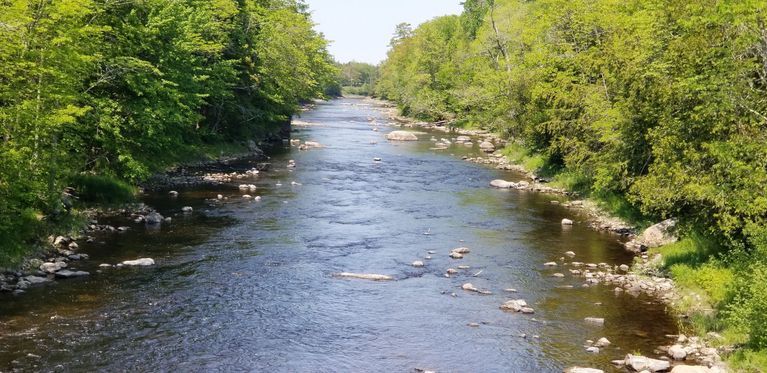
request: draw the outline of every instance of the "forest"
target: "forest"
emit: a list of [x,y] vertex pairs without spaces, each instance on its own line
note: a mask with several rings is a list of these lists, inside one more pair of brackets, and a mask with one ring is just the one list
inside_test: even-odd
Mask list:
[[41,235],[67,224],[69,201],[61,196],[66,187],[75,187],[81,199],[94,198],[88,191],[95,191],[108,200],[131,195],[131,185],[177,161],[236,147],[268,137],[304,103],[334,90],[338,72],[323,36],[315,31],[305,2],[293,0],[183,0],[100,1],[96,0],[54,1],[13,0],[0,2],[0,196],[0,266],[16,263]]
[[657,270],[669,274],[679,284],[703,296],[709,310],[689,313],[692,327],[701,333],[720,332],[726,340],[748,347],[734,357],[742,367],[767,367],[764,351],[767,346],[767,90],[767,31],[764,1],[594,0],[465,0],[462,15],[439,17],[414,29],[399,25],[386,61],[382,64],[374,94],[397,103],[403,114],[427,121],[447,120],[455,127],[489,129],[509,139],[512,144],[503,151],[513,159],[558,184],[597,200],[612,211],[641,225],[667,218],[676,218],[683,241],[660,250],[666,260]]

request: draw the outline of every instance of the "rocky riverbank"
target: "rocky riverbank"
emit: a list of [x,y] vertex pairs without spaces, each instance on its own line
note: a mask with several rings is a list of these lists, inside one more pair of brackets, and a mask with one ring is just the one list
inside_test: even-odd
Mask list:
[[[153,208],[142,203],[130,203],[117,207],[93,206],[71,213],[80,215],[83,224],[72,233],[67,235],[50,236],[35,249],[17,268],[5,269],[0,277],[0,292],[18,295],[24,294],[29,287],[54,281],[89,276],[89,272],[80,270],[89,258],[87,253],[80,252],[80,243],[96,241],[96,236],[124,233],[140,224],[151,228],[172,223],[172,218],[163,216]],[[140,194],[146,191],[168,191],[169,199],[178,196],[176,189],[196,187],[206,185],[221,185],[254,176],[269,169],[268,157],[254,141],[248,141],[248,152],[231,155],[223,155],[216,159],[186,163],[154,175],[139,185]],[[99,265],[99,271],[106,268],[128,266],[154,264],[152,258],[141,258],[112,265],[105,263]],[[233,164],[245,161],[253,163],[253,167],[243,172],[223,171]],[[121,226],[101,224],[100,220],[117,218],[135,223],[133,227],[127,225]],[[192,208],[187,206],[182,209],[182,213],[192,213]]]
[[[597,286],[613,286],[616,293],[625,293],[632,296],[647,295],[671,305],[681,299],[673,280],[656,270],[663,258],[659,255],[650,256],[645,252],[650,248],[662,246],[677,241],[673,230],[675,222],[670,220],[659,223],[638,234],[636,227],[600,208],[595,201],[578,199],[577,193],[547,185],[549,181],[511,161],[499,150],[508,145],[506,141],[488,131],[450,128],[446,122],[429,123],[417,121],[398,115],[395,107],[387,106],[383,110],[391,121],[400,127],[426,129],[445,133],[446,137],[432,136],[430,140],[434,143],[433,151],[445,150],[451,145],[473,146],[477,143],[483,155],[472,157],[464,156],[463,160],[519,173],[525,179],[518,181],[494,180],[489,182],[490,187],[565,196],[572,199],[568,201],[552,200],[551,202],[577,211],[588,219],[584,222],[594,229],[614,233],[626,249],[636,254],[635,263],[627,263],[611,267],[604,263],[584,263],[572,260],[571,253],[566,253],[556,261],[546,263],[546,267],[553,270],[552,277],[572,276],[584,280],[582,287]],[[692,337],[681,335],[669,335],[669,345],[660,346],[655,350],[660,360],[628,355],[624,359],[612,361],[616,366],[634,371],[711,372],[723,372],[727,370],[719,354],[731,352],[732,347],[713,348],[718,339],[712,335]],[[522,300],[512,300],[501,306],[518,312],[523,308],[532,312]],[[602,372],[596,369],[575,367],[565,371],[574,372]],[[586,348],[599,352],[599,345],[587,342]],[[577,223],[565,218],[562,225],[571,225]]]

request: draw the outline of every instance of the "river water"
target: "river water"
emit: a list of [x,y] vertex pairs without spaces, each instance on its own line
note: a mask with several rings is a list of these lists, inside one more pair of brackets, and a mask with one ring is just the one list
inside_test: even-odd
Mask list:
[[[295,138],[318,141],[326,147],[302,152],[287,147],[272,154],[272,169],[253,178],[222,186],[181,190],[178,199],[163,193],[146,195],[143,200],[174,220],[157,231],[117,218],[109,223],[131,226],[127,233],[98,236],[96,242],[80,246],[92,259],[71,265],[91,272],[91,276],[32,288],[22,296],[0,298],[0,371],[166,371],[409,372],[417,368],[449,372],[555,372],[576,364],[615,371],[609,362],[633,351],[651,355],[654,347],[667,341],[663,335],[676,332],[676,322],[661,304],[647,298],[615,293],[607,286],[582,287],[583,279],[570,276],[566,268],[546,269],[543,263],[561,258],[566,250],[576,252],[576,261],[615,264],[631,262],[614,235],[589,230],[577,212],[549,202],[556,197],[528,192],[490,189],[488,182],[494,178],[521,179],[520,175],[462,161],[460,156],[478,154],[478,149],[455,144],[446,150],[431,150],[430,134],[419,136],[419,142],[389,143],[384,137],[390,126],[373,132],[371,118],[380,125],[387,121],[373,101],[350,98],[321,103],[299,119],[313,124],[294,134]],[[139,269],[98,269],[98,264],[138,258],[153,257],[158,265]],[[376,282],[335,278],[332,274],[345,271],[392,275],[397,281]],[[498,309],[505,300],[523,298],[536,310],[534,315],[512,314]],[[241,182],[257,184],[261,202],[243,200],[236,186]],[[595,355],[585,351],[585,341],[607,337],[613,344]],[[472,250],[462,261],[448,258],[449,250],[464,245]],[[468,281],[492,295],[465,292],[459,287]],[[447,279],[445,269],[462,265],[471,267]],[[583,322],[585,317],[605,317],[602,327]],[[576,220],[576,226],[564,230],[559,221],[566,217]],[[219,193],[231,198],[220,203],[210,201]],[[253,165],[247,161],[230,167],[236,171]],[[285,167],[289,158],[297,161],[295,171]],[[181,214],[182,206],[194,206],[193,214]],[[425,268],[411,267],[413,260],[424,260]],[[564,278],[550,277],[556,271],[566,273]],[[519,290],[515,295],[504,291],[506,287]]]

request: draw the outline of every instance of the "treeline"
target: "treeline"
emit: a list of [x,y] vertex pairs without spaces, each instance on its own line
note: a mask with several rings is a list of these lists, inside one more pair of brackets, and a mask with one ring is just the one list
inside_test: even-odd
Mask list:
[[397,102],[404,114],[428,120],[450,120],[456,126],[489,128],[510,138],[527,154],[540,156],[544,161],[538,171],[557,174],[558,181],[593,196],[624,201],[622,206],[654,219],[678,217],[684,235],[697,237],[717,248],[710,252],[689,253],[691,258],[706,257],[693,264],[694,268],[728,268],[736,279],[726,284],[725,299],[716,304],[729,331],[747,334],[752,347],[767,348],[767,197],[767,5],[762,1],[594,0],[466,0],[463,15],[439,17],[413,30],[399,31],[381,71],[375,94]]
[[62,211],[61,189],[86,174],[136,182],[195,146],[262,138],[294,113],[300,103],[323,95],[324,90],[335,83],[337,71],[326,49],[327,41],[315,31],[306,6],[301,0],[77,0],[13,0],[0,2],[0,196],[0,264],[16,259],[34,236]]
[[338,64],[339,72],[338,80],[344,94],[362,95],[369,96],[374,94],[373,88],[376,82],[378,75],[378,70],[377,66],[367,63],[353,61],[341,64]]

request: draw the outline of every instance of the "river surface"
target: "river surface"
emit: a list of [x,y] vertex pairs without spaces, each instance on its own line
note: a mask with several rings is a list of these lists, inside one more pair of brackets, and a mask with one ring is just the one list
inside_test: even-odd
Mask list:
[[[542,263],[560,259],[567,250],[576,252],[576,261],[615,264],[632,261],[613,235],[590,230],[577,212],[551,203],[555,197],[528,192],[490,189],[491,179],[519,180],[522,176],[462,161],[460,156],[479,154],[478,149],[455,144],[446,150],[432,150],[431,134],[421,134],[419,142],[389,143],[383,135],[392,129],[374,101],[349,98],[322,103],[299,118],[311,124],[293,135],[296,139],[320,141],[325,147],[302,152],[287,146],[271,155],[272,169],[254,178],[216,187],[181,189],[177,199],[164,192],[146,195],[142,200],[174,220],[157,231],[117,218],[106,222],[132,227],[127,233],[96,236],[96,242],[80,246],[92,259],[69,265],[92,273],[87,277],[31,288],[25,295],[0,297],[0,371],[129,371],[410,372],[417,368],[449,372],[556,372],[573,365],[596,367],[615,372],[609,361],[633,352],[652,353],[678,326],[662,305],[648,298],[615,293],[606,285],[583,288],[584,279],[570,276],[568,268],[546,269]],[[99,263],[112,263],[149,256],[158,262],[151,268],[98,270]],[[388,283],[334,278],[338,272],[382,273],[396,278]],[[534,315],[512,314],[498,309],[505,300],[523,298],[536,310]],[[236,185],[242,182],[257,184],[261,202],[242,200]],[[613,344],[595,355],[585,351],[585,341],[607,337]],[[472,250],[462,261],[448,258],[449,250],[464,245]],[[492,295],[465,292],[459,287],[468,281]],[[605,317],[605,326],[589,325],[584,317]],[[559,223],[563,217],[576,219],[576,225],[566,230]],[[471,267],[447,279],[446,268]],[[249,169],[252,161],[231,165],[232,171]],[[193,214],[181,214],[182,206],[194,206]],[[218,203],[212,201],[219,193],[231,198]],[[425,268],[411,267],[414,260],[424,260]],[[289,158],[297,162],[294,171],[286,167]],[[551,277],[554,272],[566,273],[564,278]]]

